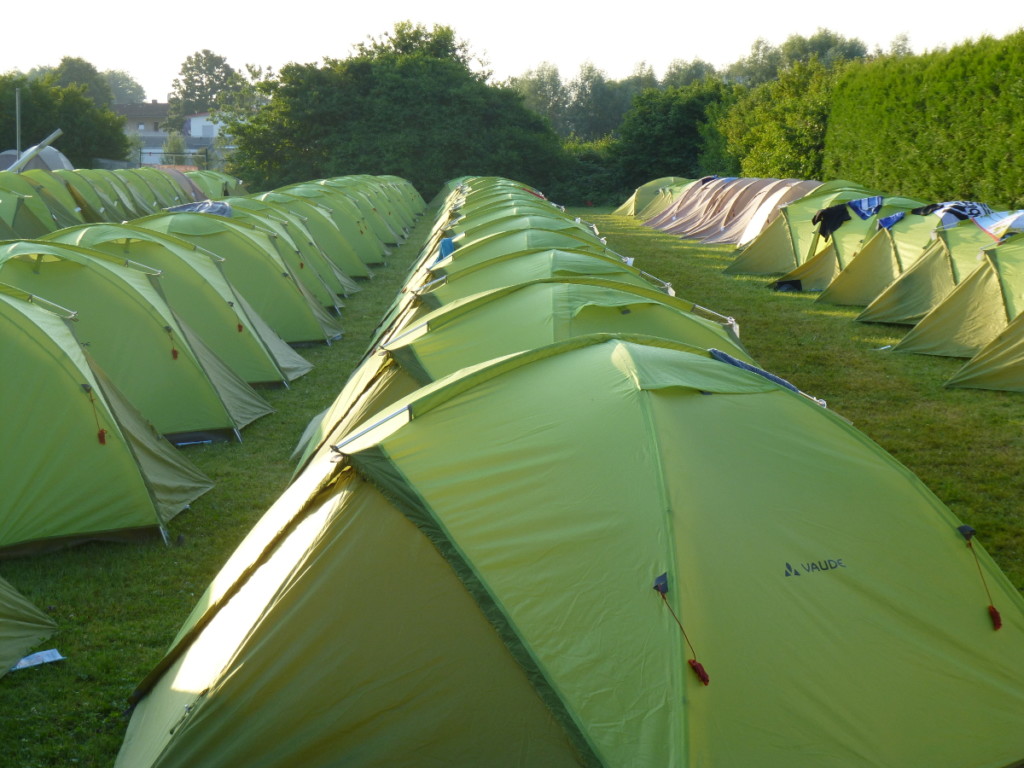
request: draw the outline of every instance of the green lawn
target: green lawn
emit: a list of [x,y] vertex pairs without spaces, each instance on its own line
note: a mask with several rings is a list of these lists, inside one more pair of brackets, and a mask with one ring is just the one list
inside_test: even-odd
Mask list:
[[[68,660],[0,677],[0,767],[110,766],[124,734],[126,699],[140,679],[161,656],[196,600],[233,548],[288,483],[293,466],[290,454],[306,423],[332,401],[367,346],[374,327],[399,288],[433,222],[429,214],[363,291],[347,300],[343,316],[347,336],[335,345],[301,350],[317,367],[289,388],[263,391],[277,411],[245,429],[242,442],[184,449],[217,486],[171,523],[172,548],[155,539],[135,544],[95,543],[48,555],[0,563],[0,574],[59,623],[59,631],[46,647],[57,647]],[[721,271],[731,260],[731,247],[700,247],[597,208],[573,212],[596,223],[612,248],[635,258],[637,266],[673,284],[678,295],[738,319],[744,344],[761,365],[816,397],[822,398],[911,469],[966,522],[970,523],[1018,588],[1024,586],[1024,521],[1018,500],[1024,497],[1024,474],[1018,471],[1024,443],[1024,400],[1020,394],[944,389],[941,383],[960,365],[959,361],[892,353],[879,349],[898,340],[903,330],[854,322],[858,310],[817,305],[809,295],[772,293],[764,278],[726,277]]]

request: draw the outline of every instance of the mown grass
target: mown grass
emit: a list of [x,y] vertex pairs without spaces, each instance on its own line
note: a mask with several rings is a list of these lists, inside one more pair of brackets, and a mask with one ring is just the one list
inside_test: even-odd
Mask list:
[[[0,677],[0,767],[111,766],[124,735],[128,695],[166,649],[195,602],[235,546],[289,482],[293,468],[290,453],[308,421],[330,403],[368,346],[374,328],[401,285],[433,220],[429,213],[373,280],[348,301],[343,316],[347,336],[335,345],[303,349],[316,368],[289,388],[263,391],[277,411],[245,429],[242,442],[187,448],[188,456],[216,482],[216,487],[171,523],[172,548],[155,539],[140,543],[96,543],[37,557],[0,562],[0,574],[56,620],[60,629],[46,647],[57,647],[68,660]],[[673,284],[678,295],[739,320],[744,343],[761,365],[825,401],[910,468],[966,522],[970,523],[1018,588],[1024,586],[1024,522],[1019,506],[1024,480],[1018,470],[1024,444],[1024,399],[1018,394],[944,389],[941,384],[959,365],[958,361],[880,351],[900,338],[903,329],[855,323],[856,309],[819,305],[810,295],[772,293],[765,278],[725,276],[721,270],[733,260],[731,247],[704,247],[642,226],[637,220],[608,215],[610,210],[588,209],[574,212],[597,224],[613,248],[636,259],[637,266]]]

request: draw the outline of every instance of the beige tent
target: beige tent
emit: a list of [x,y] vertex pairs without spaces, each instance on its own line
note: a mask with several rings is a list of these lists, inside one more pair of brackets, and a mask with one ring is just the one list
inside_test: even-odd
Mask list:
[[731,274],[784,274],[797,268],[827,246],[827,242],[819,236],[818,229],[813,220],[819,211],[841,203],[872,196],[876,193],[852,182],[841,180],[834,180],[817,186],[812,192],[781,207],[779,217],[743,250],[725,272]]

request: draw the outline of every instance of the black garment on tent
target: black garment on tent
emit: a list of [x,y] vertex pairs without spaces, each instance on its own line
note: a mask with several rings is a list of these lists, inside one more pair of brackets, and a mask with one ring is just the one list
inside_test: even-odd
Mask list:
[[819,234],[827,240],[831,238],[832,233],[838,229],[843,223],[852,219],[847,206],[844,202],[843,204],[832,206],[818,211],[812,219],[812,224],[817,224],[819,228]]
[[909,212],[919,215],[927,215],[935,213],[950,213],[959,220],[964,220],[992,213],[991,209],[987,204],[968,201],[948,201],[928,205],[913,209]]
[[802,283],[801,279],[791,279],[789,280],[779,280],[772,284],[773,289],[778,292],[803,292]]

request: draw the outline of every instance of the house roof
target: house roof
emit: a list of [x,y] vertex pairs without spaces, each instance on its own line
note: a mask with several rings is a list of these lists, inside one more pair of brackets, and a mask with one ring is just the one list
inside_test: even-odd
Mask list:
[[143,103],[113,105],[112,109],[115,113],[123,115],[126,119],[131,120],[139,119],[146,120],[159,120],[166,119],[168,114],[169,104],[165,102],[160,102],[152,101]]

